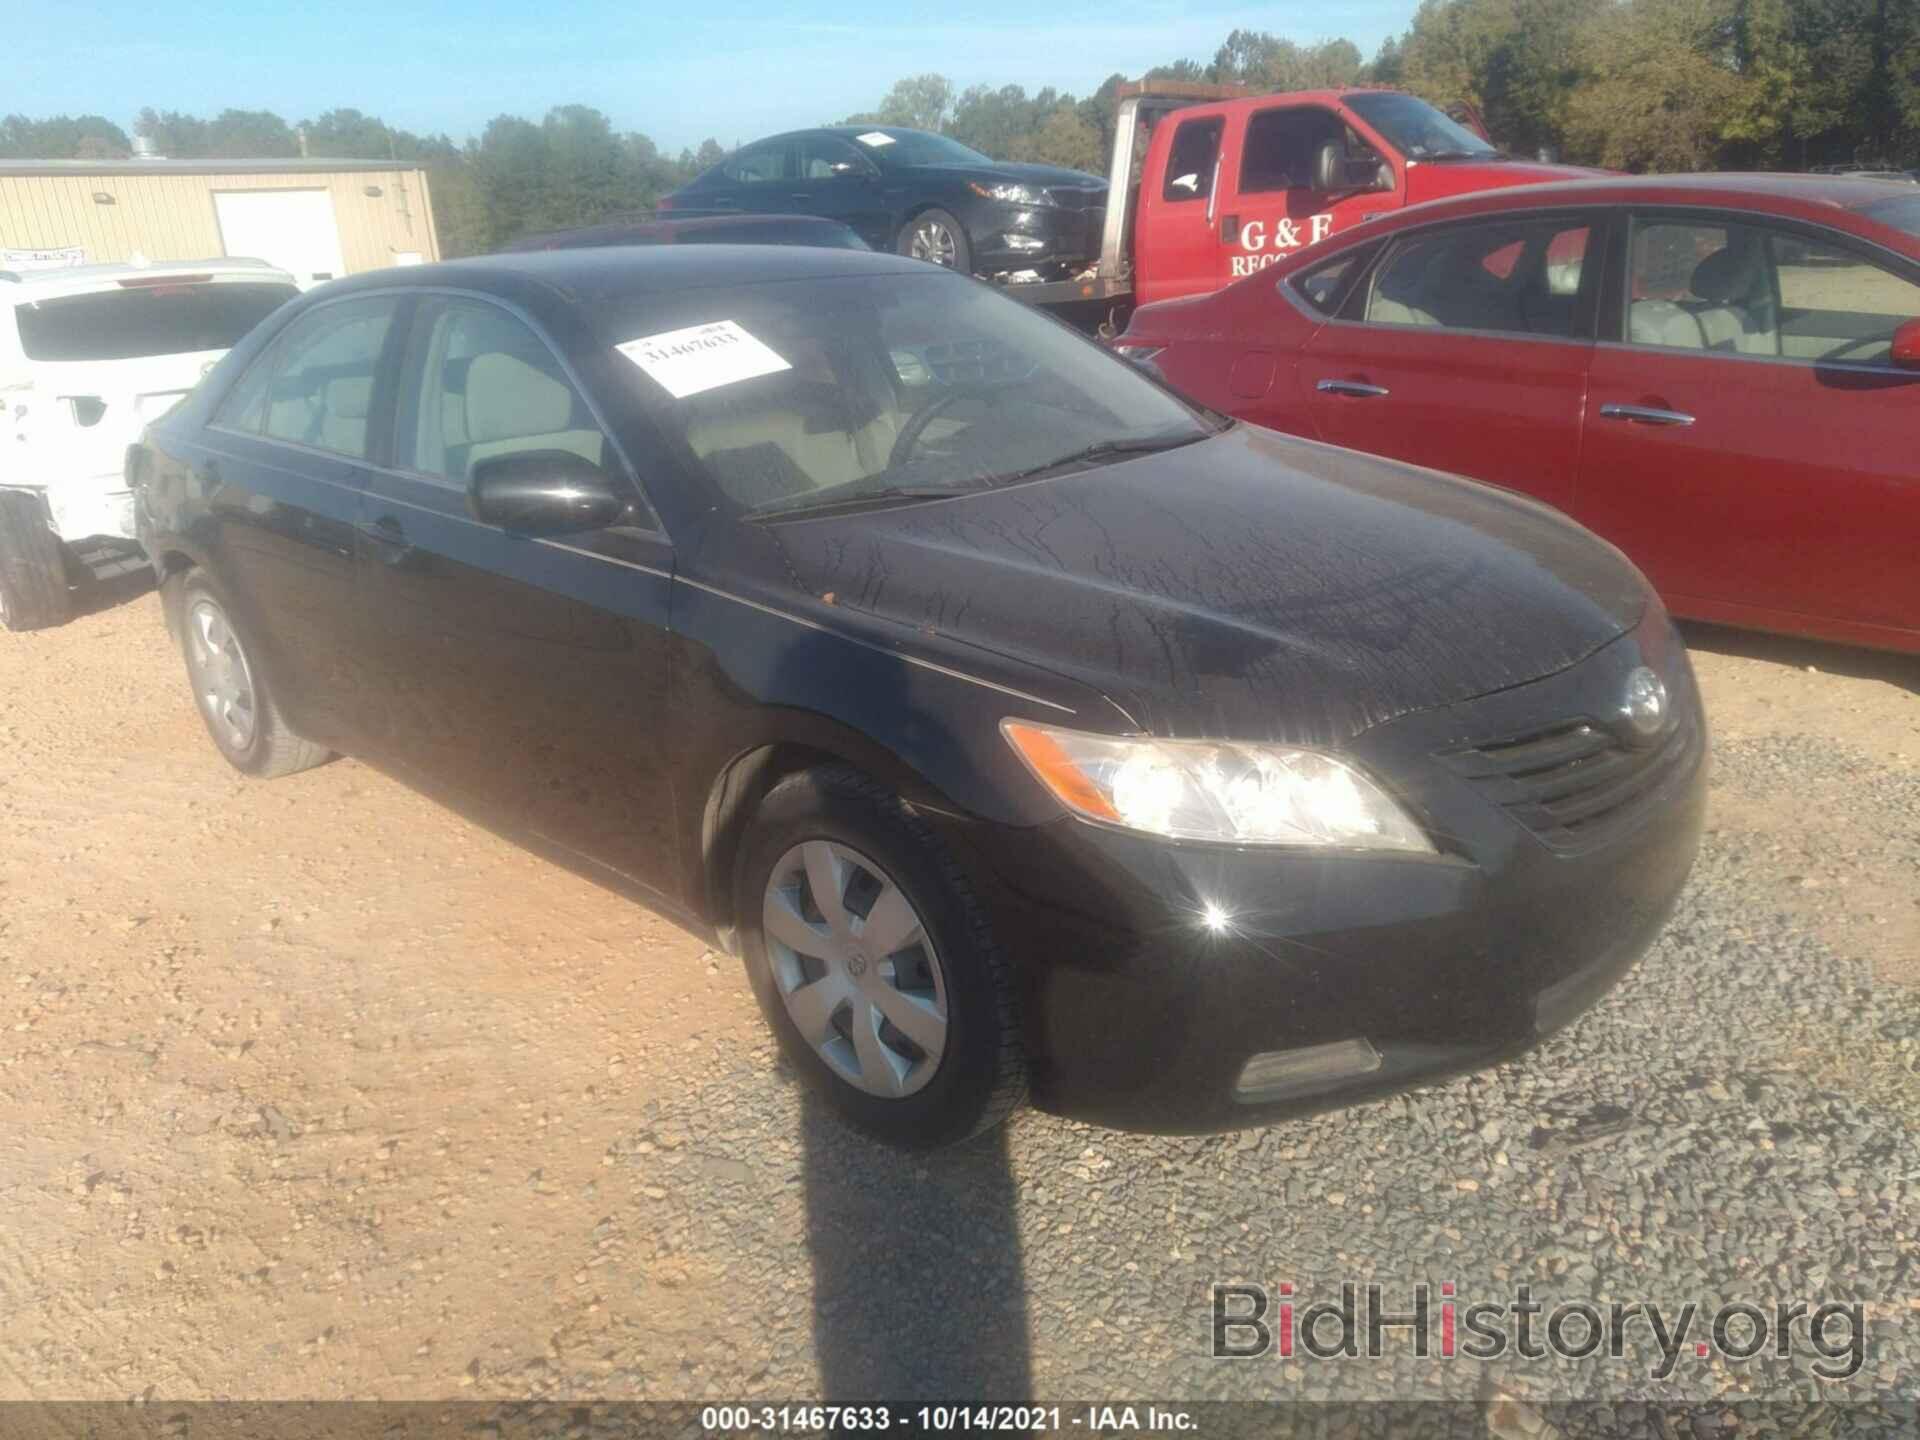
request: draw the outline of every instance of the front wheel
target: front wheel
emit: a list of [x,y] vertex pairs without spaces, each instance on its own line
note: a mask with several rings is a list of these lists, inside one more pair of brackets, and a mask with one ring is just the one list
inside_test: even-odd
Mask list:
[[1011,974],[967,879],[930,829],[899,798],[856,770],[831,765],[788,777],[766,795],[741,850],[735,878],[735,904],[749,981],[790,1062],[847,1120],[890,1144],[927,1149],[963,1140],[1003,1121],[1026,1097],[1027,1070],[1019,1038]]
[[34,492],[0,489],[0,628],[18,632],[47,628],[63,623],[72,615],[72,598],[68,583],[66,557],[60,540],[49,526],[43,500]]
[[223,756],[240,772],[259,778],[276,778],[316,766],[329,758],[330,752],[292,733],[281,718],[257,662],[235,626],[225,596],[204,572],[195,571],[167,583],[179,586],[179,631],[190,684],[208,733]]
[[964,228],[952,214],[937,208],[922,212],[907,223],[899,233],[897,244],[898,253],[938,264],[968,274],[972,273],[970,244]]

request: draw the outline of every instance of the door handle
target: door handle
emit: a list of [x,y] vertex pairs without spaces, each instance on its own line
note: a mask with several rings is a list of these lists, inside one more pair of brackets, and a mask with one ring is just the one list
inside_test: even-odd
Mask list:
[[1391,392],[1385,387],[1363,382],[1328,378],[1317,381],[1316,390],[1322,393],[1341,395],[1353,398],[1387,397]]
[[1695,423],[1695,416],[1686,413],[1662,408],[1610,403],[1601,405],[1599,412],[1603,418],[1660,426],[1689,426]]
[[1238,242],[1240,230],[1239,218],[1237,214],[1224,216],[1220,223],[1220,239],[1223,244],[1231,245]]

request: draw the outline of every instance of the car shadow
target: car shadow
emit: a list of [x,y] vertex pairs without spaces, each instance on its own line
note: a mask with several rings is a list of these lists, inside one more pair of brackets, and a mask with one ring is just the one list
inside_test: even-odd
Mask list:
[[1920,696],[1920,656],[1848,646],[1810,638],[1736,629],[1697,621],[1676,622],[1689,649],[1748,659],[1881,682]]
[[139,568],[103,580],[86,575],[71,590],[71,619],[77,619],[115,609],[142,597],[155,589],[155,578],[151,567],[143,563]]
[[922,1153],[896,1151],[855,1132],[809,1090],[801,1107],[807,1237],[813,1274],[813,1336],[822,1395],[827,1403],[991,1398],[1000,1403],[1021,1403],[1032,1395],[1025,1278],[1005,1126],[948,1150]]

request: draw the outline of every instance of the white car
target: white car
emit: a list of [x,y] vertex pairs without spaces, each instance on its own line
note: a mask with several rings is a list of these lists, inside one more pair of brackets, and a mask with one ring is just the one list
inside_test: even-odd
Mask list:
[[70,580],[87,572],[108,575],[139,564],[125,454],[145,425],[183,398],[222,355],[261,320],[299,292],[291,275],[257,260],[223,258],[218,260],[81,266],[16,274],[0,270],[0,626],[23,631],[59,623],[71,613]]

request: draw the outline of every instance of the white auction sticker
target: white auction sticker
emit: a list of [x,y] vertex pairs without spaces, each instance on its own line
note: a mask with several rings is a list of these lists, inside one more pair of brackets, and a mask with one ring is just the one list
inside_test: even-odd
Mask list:
[[784,358],[731,320],[721,320],[624,342],[614,347],[679,400],[719,387],[792,368]]
[[878,147],[896,143],[894,137],[878,131],[871,131],[855,136],[856,140],[870,147]]

